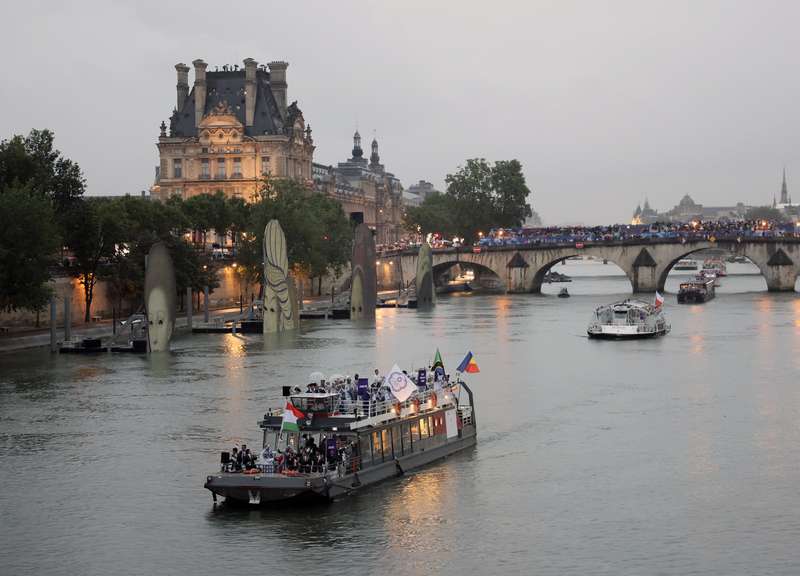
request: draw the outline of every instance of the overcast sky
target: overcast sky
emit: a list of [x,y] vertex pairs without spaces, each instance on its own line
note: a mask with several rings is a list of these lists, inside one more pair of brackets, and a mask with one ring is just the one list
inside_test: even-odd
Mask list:
[[701,205],[770,204],[780,189],[784,165],[790,194],[800,202],[800,2],[604,1],[497,2],[443,1],[349,2],[152,2],[27,1],[6,4],[3,9],[0,140],[46,127],[55,133],[57,149],[82,167],[89,195],[137,194],[153,185],[160,122],[167,121],[176,103],[176,64],[202,58],[213,69],[251,57],[260,63],[287,60],[288,98],[297,101],[313,131],[316,163],[333,164],[349,159],[357,122],[367,152],[375,129],[382,163],[407,187],[424,178],[443,191],[445,178],[470,158],[521,161],[530,192],[529,202],[547,224],[628,222],[637,204],[648,199],[659,212],[672,208],[687,193]]

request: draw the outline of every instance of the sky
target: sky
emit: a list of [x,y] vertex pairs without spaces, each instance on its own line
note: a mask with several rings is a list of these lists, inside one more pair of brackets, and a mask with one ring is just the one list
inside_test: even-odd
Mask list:
[[36,128],[52,130],[60,153],[81,165],[89,195],[138,194],[152,185],[158,160],[157,142],[161,121],[168,121],[176,102],[176,64],[203,58],[210,70],[251,57],[260,63],[287,61],[288,102],[296,100],[314,134],[314,161],[328,166],[349,159],[357,126],[367,154],[374,133],[382,162],[406,187],[425,179],[443,192],[446,178],[471,158],[520,161],[530,192],[529,203],[547,225],[625,223],[646,199],[659,211],[669,211],[686,194],[704,206],[767,205],[780,193],[784,166],[790,196],[800,202],[800,1],[499,1],[275,2],[268,0],[246,4],[141,0],[125,2],[27,0],[3,6],[0,141]]

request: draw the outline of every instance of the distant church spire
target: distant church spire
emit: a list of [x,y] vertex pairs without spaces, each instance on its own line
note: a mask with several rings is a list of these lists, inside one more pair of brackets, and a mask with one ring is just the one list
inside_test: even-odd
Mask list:
[[378,152],[378,143],[374,134],[374,138],[371,145],[371,151],[370,164],[373,166],[377,166],[380,164],[380,160]]
[[354,135],[354,147],[352,153],[355,159],[361,158],[363,155],[363,151],[361,147],[361,137],[357,129]]
[[783,175],[783,180],[781,192],[781,199],[780,204],[789,204],[789,201],[787,189],[785,172],[785,168],[784,166]]

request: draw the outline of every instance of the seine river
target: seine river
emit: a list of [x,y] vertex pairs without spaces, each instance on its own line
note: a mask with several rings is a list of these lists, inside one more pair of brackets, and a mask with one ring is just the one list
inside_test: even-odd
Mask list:
[[[633,574],[800,574],[800,301],[795,293],[769,294],[754,264],[732,264],[715,300],[703,305],[677,306],[675,295],[681,273],[673,273],[668,281],[666,314],[673,331],[661,339],[625,342],[588,340],[585,330],[595,307],[630,296],[630,283],[617,267],[592,261],[572,261],[556,270],[572,275],[569,300],[554,297],[561,285],[547,285],[542,295],[455,295],[442,298],[433,312],[383,308],[373,326],[355,326],[346,321],[308,321],[297,334],[246,337],[176,334],[172,352],[149,356],[58,356],[42,350],[0,356],[0,449],[2,456],[0,559],[3,574],[433,574]],[[475,448],[327,507],[299,510],[245,510],[217,504],[202,486],[207,474],[218,469],[219,452],[235,442],[258,445],[257,421],[267,407],[281,405],[281,385],[306,384],[310,372],[353,374],[430,364],[438,347],[449,372],[472,350],[481,372],[467,378],[476,396],[479,441]]]

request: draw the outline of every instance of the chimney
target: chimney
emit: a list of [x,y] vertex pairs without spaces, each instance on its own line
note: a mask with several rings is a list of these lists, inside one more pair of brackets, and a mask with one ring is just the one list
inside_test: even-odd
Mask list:
[[424,200],[426,195],[426,182],[422,179],[419,183],[419,195],[421,200]]
[[281,117],[285,121],[287,117],[287,94],[286,71],[288,63],[280,61],[268,63],[270,71],[270,87],[277,104]]
[[245,71],[245,88],[246,96],[245,100],[246,108],[246,120],[245,125],[249,127],[253,126],[254,116],[255,100],[257,88],[256,73],[258,62],[250,58],[244,59]]
[[182,63],[180,63],[174,66],[177,71],[177,111],[180,113],[183,109],[186,103],[189,94],[188,77],[189,67]]
[[192,62],[195,68],[195,124],[197,128],[203,119],[205,107],[207,90],[206,73],[207,64],[203,60],[199,59]]

